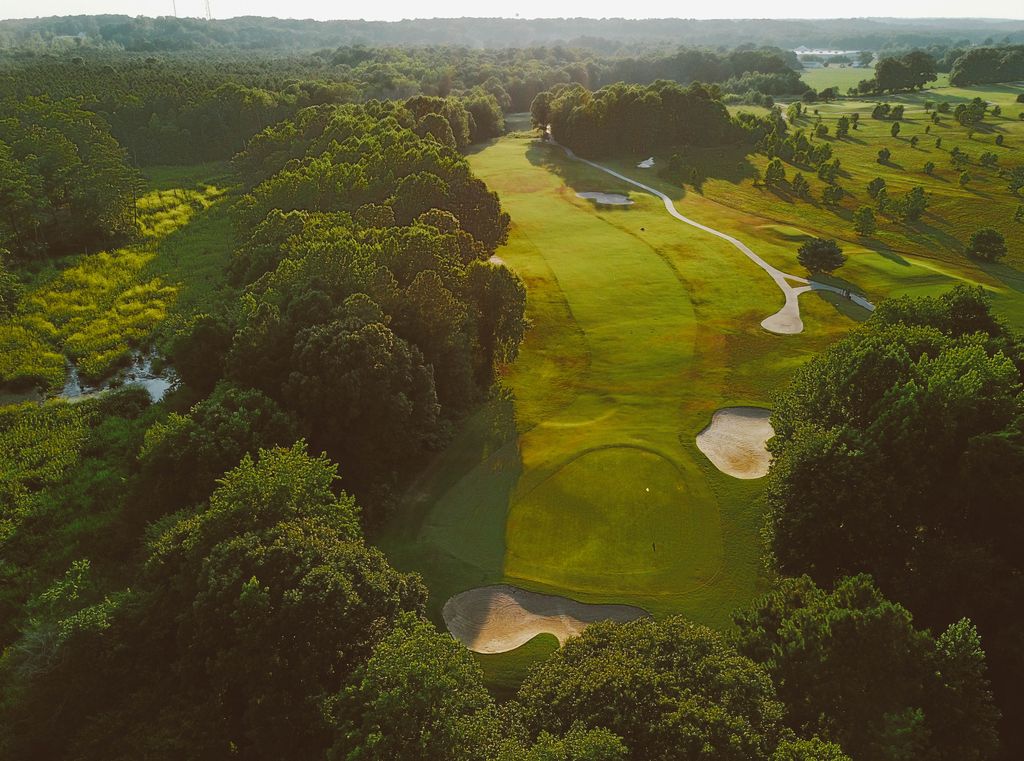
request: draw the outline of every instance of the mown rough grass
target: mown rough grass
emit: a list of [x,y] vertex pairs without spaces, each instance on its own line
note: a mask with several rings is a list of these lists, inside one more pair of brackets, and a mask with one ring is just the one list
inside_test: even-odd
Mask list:
[[[229,230],[221,202],[225,191],[222,186],[196,180],[197,169],[158,172],[155,189],[138,199],[138,227],[142,242],[112,251],[86,255],[61,262],[65,267],[39,279],[20,302],[16,314],[0,322],[0,386],[19,388],[42,386],[52,392],[64,385],[66,360],[75,362],[83,379],[100,379],[128,359],[132,351],[150,342],[155,331],[175,310],[175,303],[186,293],[186,308],[193,309],[202,299],[195,296],[196,291],[208,294],[223,281],[223,265],[230,249]],[[192,227],[202,230],[199,246],[189,240]],[[215,173],[217,167],[199,167],[200,172]],[[181,187],[166,187],[177,180]]]

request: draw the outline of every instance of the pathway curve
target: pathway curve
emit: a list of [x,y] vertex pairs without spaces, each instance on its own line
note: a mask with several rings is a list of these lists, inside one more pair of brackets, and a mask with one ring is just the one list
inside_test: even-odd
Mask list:
[[[765,261],[745,244],[734,237],[682,215],[668,196],[660,191],[597,163],[577,156],[571,149],[555,141],[549,131],[549,142],[563,149],[570,158],[584,163],[641,189],[661,199],[668,213],[680,221],[727,241],[739,250],[771,277],[783,293],[785,300],[783,307],[776,313],[762,320],[761,326],[771,332],[779,334],[796,334],[802,332],[803,324],[800,315],[798,298],[800,294],[813,290],[829,291],[842,295],[845,289],[783,272]],[[875,307],[871,302],[856,294],[850,294],[852,302],[872,312]],[[788,280],[800,284],[794,287]]]

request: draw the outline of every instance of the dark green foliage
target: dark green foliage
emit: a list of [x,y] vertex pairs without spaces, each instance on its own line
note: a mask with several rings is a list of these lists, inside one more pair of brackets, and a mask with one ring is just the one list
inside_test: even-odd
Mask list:
[[1016,684],[1022,677],[1016,646],[1023,623],[1016,601],[1022,593],[1019,545],[1024,539],[1024,521],[1016,507],[1024,486],[1024,411],[1021,394],[1024,347],[992,316],[981,290],[959,288],[939,298],[891,299],[881,304],[867,324],[798,370],[789,390],[777,400],[772,420],[776,436],[769,444],[775,458],[768,479],[767,493],[773,552],[783,573],[809,573],[818,584],[828,585],[846,574],[870,572],[888,595],[906,605],[924,625],[941,628],[963,617],[971,617],[986,640],[998,702],[1008,719],[1022,709]]
[[23,289],[19,280],[8,268],[8,259],[9,253],[4,249],[0,248],[0,317],[8,316],[13,313],[22,293]]
[[[224,366],[234,382],[258,388],[298,414],[316,447],[326,447],[343,465],[346,484],[364,499],[372,523],[398,473],[444,441],[450,422],[470,408],[492,384],[496,366],[514,358],[524,331],[525,289],[510,270],[484,261],[506,239],[509,220],[494,194],[470,174],[464,159],[432,133],[420,138],[411,127],[431,116],[443,117],[446,136],[462,114],[448,99],[418,97],[401,104],[382,103],[302,111],[294,122],[278,125],[258,135],[235,162],[255,186],[238,204],[239,227],[254,231],[241,245],[232,266],[238,284],[255,277],[247,289]],[[279,158],[284,153],[303,157],[283,167]],[[211,342],[223,334],[211,329]]]
[[966,252],[970,256],[989,261],[995,261],[1005,256],[1007,252],[1006,242],[1003,234],[992,228],[982,228],[973,233],[967,245]]
[[432,625],[408,613],[399,619],[394,629],[376,644],[368,660],[354,673],[350,686],[340,692],[331,709],[338,718],[337,737],[332,751],[337,757],[355,761],[388,761],[392,759],[470,761],[487,761],[489,741],[494,742],[495,712],[491,697],[483,686],[481,669],[468,651],[447,634],[442,634]]
[[807,198],[810,194],[810,184],[801,172],[796,172],[791,182],[791,188],[794,194],[801,198]]
[[625,151],[641,153],[678,145],[719,145],[738,141],[743,134],[730,117],[724,105],[718,100],[714,89],[698,83],[685,87],[666,81],[658,81],[648,86],[616,84],[593,93],[580,86],[566,87],[554,90],[547,105],[547,113],[554,138],[585,157]]
[[838,185],[829,185],[824,188],[822,195],[823,202],[827,205],[833,206],[839,204],[845,195],[845,191]]
[[777,158],[773,158],[768,164],[765,170],[764,177],[764,183],[768,186],[774,186],[781,185],[785,180],[785,167],[781,160]]
[[883,148],[878,151],[878,157],[877,159],[878,163],[884,164],[888,163],[891,157],[891,151],[887,148]]
[[291,445],[298,437],[296,423],[275,402],[256,390],[238,388],[226,383],[219,385],[210,397],[195,405],[186,415],[172,414],[152,426],[146,433],[145,442],[139,455],[141,474],[136,502],[148,519],[159,518],[163,513],[196,504],[208,498],[219,478],[246,454],[255,455],[260,448]]
[[853,758],[892,759],[917,758],[959,760],[993,758],[997,745],[995,727],[998,714],[993,705],[977,633],[967,620],[955,624],[936,640],[928,632],[915,629],[910,612],[884,598],[867,575],[840,579],[832,593],[819,589],[809,577],[783,580],[779,590],[755,602],[750,609],[736,615],[739,651],[767,666],[787,708],[786,721],[800,735],[816,734],[838,743]]
[[132,231],[135,173],[127,166],[123,150],[111,136],[103,120],[82,108],[76,100],[53,101],[45,97],[0,100],[0,248],[5,247],[19,258],[78,250],[91,246],[101,246]]
[[950,77],[950,85],[959,87],[982,83],[1016,81],[1024,78],[1024,45],[999,47],[982,47],[969,49],[955,61]]
[[867,186],[867,192],[872,199],[876,199],[881,191],[886,188],[886,182],[882,177],[877,177],[870,181]]
[[[4,726],[21,728],[2,737],[6,756],[60,758],[219,757],[231,746],[247,758],[309,758],[321,756],[334,739],[332,701],[371,652],[375,638],[405,611],[421,611],[426,593],[418,579],[392,571],[380,553],[363,545],[352,498],[334,493],[335,470],[326,460],[310,458],[298,447],[261,452],[257,464],[248,458],[227,476],[205,510],[184,516],[154,535],[144,575],[133,591],[113,596],[57,621],[60,637],[45,644],[26,639],[3,665]],[[39,670],[39,645],[54,666]]]
[[623,739],[632,760],[661,761],[692,757],[749,761],[768,759],[778,742],[782,712],[771,683],[759,665],[738,654],[719,634],[677,617],[660,622],[644,619],[621,625],[602,623],[590,626],[581,637],[570,640],[548,660],[531,672],[518,693],[525,725],[533,735],[545,730],[560,734],[579,722],[586,727],[606,727]]
[[923,88],[925,84],[936,79],[937,75],[936,61],[933,57],[921,51],[913,51],[901,57],[882,57],[875,66],[875,81],[878,92],[893,92]]
[[799,263],[813,273],[830,273],[842,266],[845,262],[846,258],[836,241],[831,239],[812,238],[802,243],[797,252],[797,259]]
[[861,206],[853,215],[854,228],[858,235],[869,236],[873,234],[877,229],[877,225],[874,213],[870,207],[866,206]]
[[815,737],[809,740],[786,740],[781,743],[771,757],[771,761],[852,761],[850,757],[844,753],[840,746]]

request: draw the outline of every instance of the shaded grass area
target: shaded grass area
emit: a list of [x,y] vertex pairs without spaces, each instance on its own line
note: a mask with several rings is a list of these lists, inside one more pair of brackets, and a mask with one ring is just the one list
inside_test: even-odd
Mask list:
[[224,203],[226,178],[223,164],[155,170],[149,191],[137,200],[137,214],[140,242],[113,251],[69,257],[36,276],[14,315],[0,322],[0,385],[15,389],[39,386],[53,393],[64,384],[66,361],[74,361],[84,379],[100,379],[127,360],[133,350],[145,346],[170,316],[190,314],[205,303],[213,303],[215,291],[224,283],[224,267],[230,252],[230,228]]
[[500,654],[472,654],[482,669],[486,685],[495,698],[501,701],[507,700],[513,697],[532,666],[550,656],[559,646],[557,638],[549,634],[540,634],[512,652]]

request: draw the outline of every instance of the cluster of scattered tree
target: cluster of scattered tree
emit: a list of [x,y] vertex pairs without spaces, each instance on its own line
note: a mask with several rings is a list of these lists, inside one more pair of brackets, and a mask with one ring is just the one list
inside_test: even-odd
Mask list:
[[936,80],[938,72],[938,64],[934,57],[924,52],[915,50],[898,57],[888,56],[882,57],[876,64],[874,78],[863,80],[852,90],[857,94],[864,94],[909,91],[924,88],[927,83]]
[[[990,661],[997,700],[1005,716],[1003,735],[1010,748],[1021,748],[1020,646],[1024,625],[1020,608],[1022,571],[1019,547],[1024,535],[1024,521],[1017,506],[1024,486],[1024,411],[1021,390],[1024,379],[1024,343],[993,316],[982,292],[961,287],[940,298],[892,299],[881,304],[866,324],[800,369],[789,388],[775,403],[772,421],[776,436],[769,444],[774,457],[767,490],[772,551],[783,574],[809,574],[819,585],[833,585],[845,575],[868,572],[888,595],[906,605],[919,622],[937,631],[969,615],[982,633]],[[907,736],[946,737],[943,727],[907,726]],[[871,667],[872,680],[889,671]],[[931,757],[912,750],[907,757]],[[974,699],[962,696],[963,707]]]
[[645,153],[663,148],[685,145],[718,145],[738,142],[750,136],[749,124],[732,118],[720,100],[717,88],[697,83],[685,87],[668,81],[659,81],[647,86],[618,84],[593,92],[579,86],[558,87],[538,95],[530,109],[535,126],[550,125],[553,138],[583,156],[598,156],[614,151]]
[[1024,26],[1020,22],[977,19],[888,20],[884,19],[773,20],[613,19],[507,19],[493,18],[419,19],[394,22],[296,20],[246,17],[209,21],[192,18],[153,18],[104,15],[29,19],[0,22],[0,45],[33,45],[41,47],[77,47],[103,45],[133,51],[168,51],[207,48],[238,48],[248,50],[314,50],[349,44],[401,46],[452,45],[490,48],[564,44],[614,52],[625,46],[682,44],[737,47],[754,41],[791,50],[801,45],[831,49],[858,50],[903,49],[933,45],[992,43],[994,38],[1024,40]]
[[9,98],[0,100],[0,248],[6,248],[18,259],[101,246],[132,231],[136,181],[136,173],[128,166],[124,153],[101,118],[84,110],[77,101],[30,97],[19,100]]

